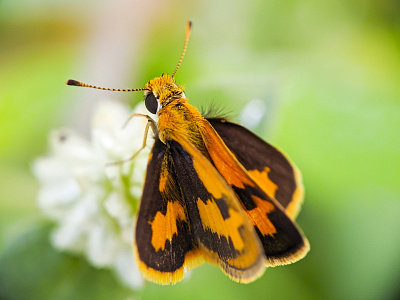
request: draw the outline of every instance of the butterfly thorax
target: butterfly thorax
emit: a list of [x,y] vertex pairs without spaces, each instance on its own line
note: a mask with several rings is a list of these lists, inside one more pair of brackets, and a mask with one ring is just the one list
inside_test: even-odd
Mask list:
[[206,152],[202,136],[200,132],[204,119],[195,107],[185,102],[189,99],[182,99],[184,102],[179,99],[173,101],[167,106],[160,110],[158,114],[159,118],[158,124],[159,139],[166,144],[168,140],[174,140],[174,136],[180,136],[185,138],[195,146],[199,150],[204,153]]

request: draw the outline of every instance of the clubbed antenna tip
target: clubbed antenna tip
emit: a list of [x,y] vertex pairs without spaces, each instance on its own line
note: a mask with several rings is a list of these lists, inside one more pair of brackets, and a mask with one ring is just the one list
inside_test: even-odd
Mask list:
[[66,82],[67,85],[76,86],[83,86],[80,84],[82,83],[76,80],[70,79]]

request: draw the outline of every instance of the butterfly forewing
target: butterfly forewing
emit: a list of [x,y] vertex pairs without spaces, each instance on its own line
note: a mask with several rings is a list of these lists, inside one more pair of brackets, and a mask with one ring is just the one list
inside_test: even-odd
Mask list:
[[243,213],[236,197],[230,188],[208,160],[192,145],[186,139],[175,136],[178,141],[169,141],[168,144],[171,150],[178,182],[182,190],[191,223],[193,235],[203,253],[205,260],[220,267],[225,273],[235,281],[246,282],[252,281],[263,273],[264,256],[261,244],[251,224]]
[[[309,245],[307,240],[297,226],[286,213],[284,207],[273,197],[269,196],[267,192],[262,189],[258,183],[235,157],[208,121],[204,120],[202,128],[202,135],[211,159],[217,170],[234,191],[240,201],[245,212],[258,234],[263,246],[267,260],[267,265],[282,265],[294,262],[302,258],[309,251]],[[233,133],[231,138],[235,138]]]
[[151,152],[147,169],[145,184],[139,211],[137,216],[136,239],[135,243],[139,265],[140,268],[145,277],[162,284],[175,283],[183,279],[185,269],[201,264],[203,262],[202,257],[198,255],[198,250],[194,242],[185,202],[178,183],[177,182],[171,154],[165,145],[157,138]]

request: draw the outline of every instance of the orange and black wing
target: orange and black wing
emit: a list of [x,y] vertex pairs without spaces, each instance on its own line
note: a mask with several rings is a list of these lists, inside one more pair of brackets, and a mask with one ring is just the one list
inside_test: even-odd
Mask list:
[[175,283],[183,279],[185,269],[201,264],[204,260],[198,254],[199,249],[195,246],[185,202],[176,177],[171,154],[165,145],[157,138],[150,154],[142,198],[138,214],[135,238],[135,246],[139,268],[146,279],[162,284]]
[[285,209],[287,214],[293,219],[298,215],[303,198],[303,187],[301,175],[297,168],[283,153],[240,125],[229,122],[224,119],[216,119],[208,119],[208,120],[230,150],[236,157],[239,162],[243,165],[250,175],[265,192],[271,197],[275,198]]
[[[287,214],[285,209],[275,198],[270,196],[263,186],[264,182],[259,179],[255,179],[238,160],[213,127],[208,121],[204,120],[201,128],[201,132],[208,154],[219,173],[236,194],[242,205],[244,211],[258,234],[263,246],[266,258],[266,264],[270,266],[282,265],[294,262],[304,257],[310,248],[307,240],[303,235],[301,231],[291,218]],[[235,139],[235,132],[229,133],[229,138]],[[249,148],[253,146],[250,144],[246,143]]]
[[261,243],[252,225],[245,215],[234,193],[210,162],[189,142],[184,137],[174,136],[174,140],[167,141],[171,153],[178,182],[185,200],[193,236],[206,261],[220,267],[231,279],[241,282],[251,282],[264,272],[264,264],[265,258]]

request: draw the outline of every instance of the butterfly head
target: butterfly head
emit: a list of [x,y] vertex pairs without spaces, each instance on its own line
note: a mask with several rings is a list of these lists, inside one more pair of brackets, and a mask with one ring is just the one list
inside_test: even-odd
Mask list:
[[172,76],[162,74],[162,75],[151,80],[145,85],[145,103],[146,107],[151,113],[155,114],[159,112],[163,108],[175,100],[184,99],[186,98],[184,91],[184,87],[176,84]]

